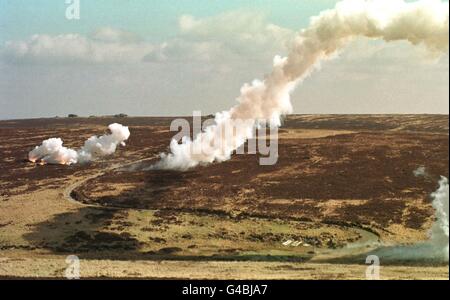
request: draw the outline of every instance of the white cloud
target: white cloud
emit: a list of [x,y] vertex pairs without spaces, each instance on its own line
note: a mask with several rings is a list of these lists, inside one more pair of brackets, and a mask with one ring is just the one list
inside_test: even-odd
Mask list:
[[135,43],[140,42],[142,41],[140,37],[136,34],[128,31],[120,30],[109,27],[101,27],[94,31],[91,36],[95,40],[106,42],[119,43]]
[[36,34],[26,40],[18,41],[8,41],[0,51],[1,57],[8,62],[17,63],[59,64],[82,63],[131,63],[143,61],[161,62],[166,61],[211,61],[223,62],[239,60],[263,60],[270,61],[274,55],[285,52],[287,43],[294,36],[294,32],[267,22],[264,15],[258,13],[238,11],[234,11],[202,19],[187,15],[179,17],[179,33],[177,37],[158,44],[152,44],[141,39],[133,33],[108,27],[99,28],[88,36],[77,34],[63,34],[54,36],[43,34]]
[[146,54],[154,49],[153,45],[136,41],[131,41],[124,38],[128,34],[112,30],[107,31],[103,30],[94,34],[93,37],[87,37],[77,34],[64,34],[53,36],[42,34],[37,34],[24,41],[13,41],[7,42],[0,52],[2,58],[8,62],[15,63],[50,64],[91,63],[124,63],[140,61]]
[[340,63],[345,64],[368,64],[377,67],[384,67],[388,65],[405,66],[410,65],[433,66],[440,63],[445,56],[440,53],[430,51],[423,45],[413,47],[409,42],[403,41],[399,41],[387,43],[381,40],[373,40],[366,38],[359,38],[348,45],[339,56]]
[[273,24],[268,23],[263,14],[245,11],[233,11],[211,17],[203,18],[196,18],[190,15],[184,15],[179,18],[179,33],[178,37],[160,45],[159,49],[149,54],[145,59],[149,61],[191,60],[208,61],[263,60],[271,60],[275,55],[280,54],[286,51],[288,43],[294,36],[295,32],[289,29],[283,28]]
[[[242,84],[271,71],[272,56],[286,52],[286,43],[290,42],[294,32],[271,24],[259,13],[236,11],[202,19],[186,15],[179,18],[179,31],[176,37],[157,44],[150,43],[129,32],[108,28],[101,28],[88,35],[73,34],[51,35],[40,34],[21,41],[10,41],[0,49],[0,118],[63,115],[75,113],[80,115],[126,113],[138,115],[178,115],[189,114],[195,108],[210,114],[232,106]],[[429,58],[423,49],[404,43],[387,43],[365,39],[356,41],[343,50],[338,59],[324,63],[322,71],[315,73],[299,87],[293,96],[293,104],[297,113],[448,113],[448,54],[436,62]]]
[[2,59],[8,62],[17,63],[52,64],[89,63],[125,63],[141,61],[144,56],[155,48],[152,44],[141,42],[130,33],[109,28],[103,28],[93,33],[91,37],[86,37],[79,34],[63,34],[54,36],[43,34],[37,34],[24,41],[7,41],[1,52]]

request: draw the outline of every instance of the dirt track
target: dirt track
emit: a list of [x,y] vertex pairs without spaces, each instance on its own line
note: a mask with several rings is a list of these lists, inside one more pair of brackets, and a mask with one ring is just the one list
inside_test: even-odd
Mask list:
[[[12,142],[0,145],[1,169],[10,171],[0,173],[0,246],[2,250],[0,260],[0,276],[33,276],[30,272],[50,276],[40,270],[39,264],[59,266],[66,254],[76,254],[92,264],[88,276],[103,274],[107,276],[153,277],[130,260],[154,261],[163,260],[177,261],[202,260],[206,264],[224,260],[222,267],[226,270],[227,260],[262,261],[255,268],[271,266],[279,270],[267,278],[303,278],[307,275],[295,269],[308,266],[318,278],[335,278],[362,267],[363,261],[348,261],[346,272],[323,272],[324,263],[314,263],[322,254],[361,240],[361,231],[351,229],[356,226],[374,232],[386,243],[423,241],[433,220],[433,212],[428,195],[436,189],[438,175],[448,176],[448,116],[289,116],[280,132],[279,162],[274,166],[260,167],[255,155],[236,155],[230,161],[184,172],[126,170],[118,167],[138,161],[145,166],[151,163],[148,159],[167,149],[172,133],[168,131],[171,118],[89,118],[6,121],[0,121],[0,138]],[[54,136],[61,136],[68,146],[76,147],[92,134],[102,134],[110,122],[118,122],[129,126],[132,134],[127,146],[110,158],[87,165],[63,166],[36,166],[24,160],[28,151],[44,139]],[[444,267],[428,267],[429,277],[449,277]],[[135,269],[136,274],[126,275],[108,271],[108,266]],[[17,260],[25,256],[36,260],[33,272]],[[419,166],[426,166],[430,176],[416,178],[412,173]],[[419,278],[424,267],[406,266],[411,273],[408,278]],[[300,246],[283,246],[287,240],[303,241]],[[158,277],[170,277],[170,270],[158,269]],[[86,205],[65,200],[73,188],[72,196]],[[395,278],[399,267],[391,266],[390,275]],[[206,271],[200,268],[193,278],[201,278]],[[58,268],[48,267],[55,274],[61,274]],[[292,270],[282,268],[287,263]]]

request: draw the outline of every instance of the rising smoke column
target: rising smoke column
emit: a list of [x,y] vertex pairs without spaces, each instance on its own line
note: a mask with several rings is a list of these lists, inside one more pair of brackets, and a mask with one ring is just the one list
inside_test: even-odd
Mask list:
[[[327,10],[312,18],[309,27],[299,32],[287,57],[275,57],[272,72],[263,80],[255,80],[250,84],[245,84],[241,89],[241,95],[237,98],[238,104],[229,110],[216,115],[215,123],[196,136],[193,141],[186,139],[180,144],[173,140],[170,145],[170,153],[161,155],[161,160],[152,167],[156,168],[185,170],[196,166],[229,159],[234,150],[243,145],[246,140],[253,137],[253,127],[260,121],[270,122],[273,126],[280,126],[282,116],[292,112],[290,94],[300,82],[319,66],[320,62],[331,58],[341,49],[357,36],[383,40],[387,42],[405,40],[414,45],[424,45],[431,51],[438,54],[448,51],[449,4],[436,0],[423,0],[408,4],[403,0],[345,0],[338,3],[334,9]],[[223,132],[238,119],[247,121],[246,125],[238,128],[233,139],[223,139]],[[202,153],[199,149],[209,149]]]
[[432,227],[430,240],[429,242],[431,250],[431,254],[435,257],[440,258],[448,262],[449,258],[449,185],[447,177],[441,177],[438,190],[432,194],[433,199],[434,199],[432,204],[435,210],[435,214],[436,220]]
[[97,158],[113,154],[119,144],[125,145],[125,141],[129,138],[130,134],[128,127],[115,123],[108,126],[111,133],[99,137],[93,136],[86,140],[83,147],[77,151],[63,146],[63,141],[59,138],[51,138],[42,142],[42,145],[35,147],[28,155],[28,159],[32,162],[36,162],[38,161],[43,164],[64,164],[68,165],[87,162],[91,161]]

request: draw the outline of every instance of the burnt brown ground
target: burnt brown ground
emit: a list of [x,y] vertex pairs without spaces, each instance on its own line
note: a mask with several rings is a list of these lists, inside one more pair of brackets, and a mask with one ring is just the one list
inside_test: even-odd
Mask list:
[[[437,187],[439,176],[448,176],[448,115],[294,115],[288,117],[280,130],[278,163],[272,166],[259,166],[257,155],[234,155],[231,160],[182,172],[140,170],[157,160],[158,154],[167,150],[171,137],[176,133],[168,131],[172,118],[141,117],[113,118],[62,118],[0,121],[0,226],[0,276],[63,277],[66,254],[78,254],[82,260],[86,276],[169,278],[364,278],[364,266],[348,264],[305,263],[320,253],[362,240],[380,239],[388,243],[413,243],[427,238],[427,233],[434,219],[430,195]],[[46,138],[61,137],[67,146],[77,148],[90,136],[103,134],[113,121],[130,127],[131,136],[125,147],[120,147],[113,156],[89,164],[68,166],[54,165],[39,166],[26,161],[27,153]],[[395,266],[385,268],[389,278],[448,278],[447,268]],[[284,246],[283,242],[290,239],[304,242],[300,247]],[[412,173],[420,166],[426,167],[427,176],[416,177]]]
[[[80,201],[108,206],[154,209],[178,209],[208,211],[237,215],[267,216],[274,218],[293,218],[331,223],[358,224],[371,227],[381,234],[390,232],[390,227],[399,225],[407,230],[418,230],[426,228],[433,213],[428,195],[436,189],[439,176],[448,176],[448,116],[291,116],[285,122],[280,132],[278,163],[272,166],[259,166],[257,155],[235,155],[230,161],[197,168],[185,172],[171,171],[140,171],[116,170],[89,181],[75,190],[73,196]],[[320,131],[335,130],[334,135],[315,138],[301,137],[302,130],[309,130],[314,130],[320,137]],[[420,166],[425,166],[429,175],[424,177],[415,177],[412,172]],[[153,140],[162,141],[161,150],[167,145],[167,133],[161,132],[162,138]],[[289,138],[296,133],[300,138]],[[151,160],[140,166],[151,165]],[[343,134],[338,130],[348,130]]]

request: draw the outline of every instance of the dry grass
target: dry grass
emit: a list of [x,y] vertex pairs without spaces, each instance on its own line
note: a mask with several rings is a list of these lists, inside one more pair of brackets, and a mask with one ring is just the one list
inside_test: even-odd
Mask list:
[[[184,174],[117,171],[117,167],[157,155],[166,148],[172,134],[168,130],[169,118],[129,118],[117,120],[107,118],[0,121],[0,138],[15,143],[0,145],[0,169],[9,171],[0,174],[0,277],[62,277],[66,266],[65,259],[68,254],[80,255],[82,277],[204,278],[213,279],[365,279],[365,266],[361,258],[331,263],[334,258],[354,253],[364,254],[366,250],[364,242],[374,242],[379,238],[365,228],[378,234],[382,240],[391,243],[419,241],[425,239],[434,215],[427,195],[436,188],[434,179],[418,179],[410,174],[415,167],[426,162],[431,173],[448,176],[448,116],[290,116],[280,132],[280,161],[275,167],[261,168],[254,156],[238,156],[228,162],[194,170]],[[88,165],[38,167],[23,160],[29,150],[49,136],[62,136],[69,146],[77,146],[90,134],[103,134],[106,124],[119,121],[131,126],[132,136],[127,146],[111,158]],[[448,279],[448,266],[402,264],[382,266],[381,279]],[[354,250],[334,250],[345,245],[360,242],[364,246]],[[67,199],[72,187],[84,203]],[[303,241],[297,246],[281,244],[288,240]]]

